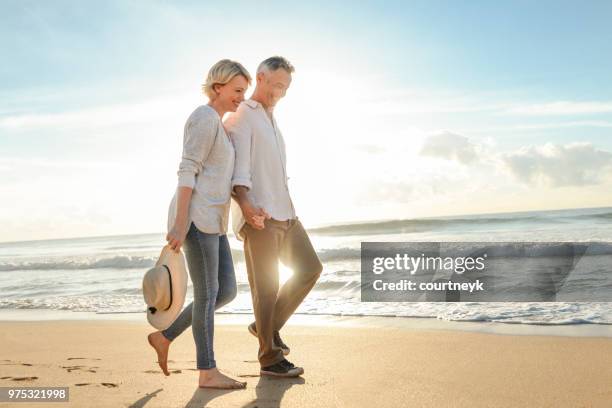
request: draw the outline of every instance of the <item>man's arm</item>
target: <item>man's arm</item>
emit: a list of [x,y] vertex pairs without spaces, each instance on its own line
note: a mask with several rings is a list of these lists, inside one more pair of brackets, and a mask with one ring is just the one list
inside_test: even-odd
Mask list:
[[271,218],[263,208],[257,208],[252,205],[247,195],[248,188],[240,185],[236,185],[233,190],[233,196],[239,205],[240,207],[246,222],[256,229],[264,229],[264,220],[267,218]]
[[236,156],[232,181],[232,197],[236,200],[240,207],[246,222],[256,229],[264,229],[264,219],[271,217],[261,208],[255,208],[250,201],[246,192],[252,187],[251,178],[251,147],[252,131],[245,117],[240,117],[238,113],[234,113],[226,122],[226,127],[231,140],[234,146]]

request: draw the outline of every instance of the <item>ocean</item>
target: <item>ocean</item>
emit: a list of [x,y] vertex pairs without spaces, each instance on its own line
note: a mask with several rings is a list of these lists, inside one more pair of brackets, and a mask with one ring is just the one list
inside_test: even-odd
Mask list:
[[[575,242],[598,242],[600,255],[612,255],[612,207],[489,214],[366,222],[329,226],[309,229],[310,237],[324,265],[323,273],[314,289],[296,312],[308,315],[420,317],[449,321],[490,322],[547,325],[589,324],[612,325],[612,302],[474,302],[452,303],[430,302],[360,302],[360,244],[365,241],[404,242],[506,242],[510,241]],[[154,264],[164,242],[165,233],[161,233],[4,243],[0,243],[0,310],[20,310],[93,312],[101,316],[126,313],[144,314],[146,309],[141,290],[143,273]],[[238,297],[217,312],[230,314],[251,314],[252,307],[241,242],[230,236],[238,286]],[[606,291],[612,300],[612,287],[609,286],[612,263],[605,263],[585,285],[584,290]],[[281,281],[287,280],[291,271],[281,266]],[[186,304],[192,301],[192,286],[189,282]]]

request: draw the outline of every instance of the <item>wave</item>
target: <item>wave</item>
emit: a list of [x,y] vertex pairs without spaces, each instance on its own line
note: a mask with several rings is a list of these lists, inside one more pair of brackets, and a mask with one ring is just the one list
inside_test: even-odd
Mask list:
[[153,245],[149,244],[145,245],[126,245],[128,244],[121,246],[112,246],[104,248],[104,250],[132,250],[147,249],[151,249],[158,250],[158,245]]
[[[487,253],[487,257],[504,258],[547,257],[575,257],[597,255],[612,255],[612,243],[604,242],[587,242],[484,242],[479,244],[472,242],[442,242],[440,246],[440,256],[450,256],[456,254],[457,256],[470,255],[475,256],[481,253]],[[317,253],[323,262],[336,261],[357,261],[361,259],[361,248],[345,248],[321,250]],[[391,242],[382,247],[385,253],[380,255],[388,255],[387,252],[410,250],[410,243],[406,242],[400,243],[397,247]],[[422,244],[418,243],[420,248],[423,248]]]
[[354,248],[342,247],[344,248],[326,249],[318,250],[317,254],[322,262],[338,261],[349,260],[355,260],[360,259],[361,253],[360,248]]
[[314,228],[309,229],[309,232],[321,235],[362,235],[386,233],[403,233],[420,232],[433,230],[456,225],[462,225],[512,223],[541,220],[541,217],[531,216],[533,217],[497,218],[465,218],[443,219],[405,219],[371,222],[344,224]]
[[322,227],[310,228],[309,232],[320,235],[371,235],[387,233],[411,233],[431,231],[448,228],[464,226],[476,226],[519,224],[555,224],[575,220],[612,220],[612,211],[603,213],[585,214],[554,214],[503,216],[471,216],[452,218],[436,218],[402,219],[355,223],[334,225]]
[[612,220],[612,212],[608,212],[606,213],[590,214],[576,215],[568,218],[583,219],[595,219],[595,220],[599,219],[608,220]]
[[[155,263],[158,257],[154,256],[118,255],[116,256],[81,258],[77,259],[73,258],[53,259],[37,261],[9,262],[0,262],[0,272],[26,270],[75,270],[98,269],[134,269],[151,268]],[[342,248],[338,249],[323,249],[318,252],[320,259],[324,262],[328,261],[353,260],[360,258],[360,249],[356,248]],[[244,255],[242,250],[232,249],[232,255],[234,262],[244,262]]]
[[[528,243],[512,242],[502,243],[488,242],[477,245],[470,242],[462,243],[458,242],[442,243],[441,250],[441,255],[453,248],[455,252],[465,251],[470,254],[485,252],[491,257],[504,257],[513,258],[526,257],[561,256],[566,257],[570,256],[607,255],[612,255],[612,242],[588,242],[550,243],[541,242]],[[118,256],[83,258],[77,259],[71,258],[16,262],[0,262],[0,272],[27,270],[76,270],[99,269],[142,269],[152,267],[158,258],[155,256],[116,255]],[[361,248],[341,247],[343,248],[320,249],[317,253],[322,262],[359,261],[361,257]],[[232,255],[234,262],[244,262],[243,250],[232,249]],[[409,249],[409,243],[401,243],[397,250]],[[389,246],[383,247],[384,251],[394,251],[393,243],[389,243]]]
[[[454,304],[434,302],[424,302],[405,304],[390,304],[381,306],[377,303],[367,304],[350,302],[350,299],[337,299],[335,305],[329,296],[311,303],[311,307],[295,312],[300,315],[309,315],[355,317],[429,318],[444,321],[471,322],[490,322],[520,325],[539,325],[556,326],[585,324],[604,325],[612,325],[612,311],[608,303],[595,302],[575,303],[545,303],[536,305],[525,303],[508,302],[504,303],[482,303],[474,302]],[[93,312],[97,314],[112,314],[145,313],[145,307],[140,296],[126,297],[110,297],[113,301],[109,303],[109,295],[89,298],[28,299],[0,300],[0,310],[49,310],[79,312]],[[248,306],[241,309],[226,308],[215,313],[232,314],[252,314],[252,309]]]
[[148,268],[155,264],[157,257],[151,256],[140,256],[121,255],[102,258],[49,260],[36,262],[33,261],[0,263],[0,271],[35,270],[73,270],[96,269],[110,268],[121,269]]

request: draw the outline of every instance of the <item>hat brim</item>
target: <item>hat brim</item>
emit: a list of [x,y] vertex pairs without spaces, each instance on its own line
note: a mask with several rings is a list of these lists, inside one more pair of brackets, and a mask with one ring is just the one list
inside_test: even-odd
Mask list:
[[187,270],[185,264],[185,260],[182,251],[176,252],[166,245],[162,250],[155,266],[163,265],[167,265],[170,271],[172,282],[172,302],[170,306],[167,310],[158,310],[154,313],[147,309],[147,320],[152,326],[159,330],[163,330],[169,327],[173,322],[181,311],[184,305],[187,288]]

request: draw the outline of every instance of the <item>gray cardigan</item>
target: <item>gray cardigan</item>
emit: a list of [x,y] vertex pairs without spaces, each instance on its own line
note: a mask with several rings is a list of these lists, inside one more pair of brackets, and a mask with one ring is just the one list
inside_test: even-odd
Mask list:
[[184,129],[182,158],[177,172],[178,178],[178,186],[170,204],[168,215],[168,232],[172,229],[176,218],[178,187],[185,186],[193,189],[192,197],[189,206],[188,227],[192,221],[201,232],[225,234],[228,228],[228,224],[231,195],[231,183],[235,159],[235,154],[233,146],[224,129],[221,119],[216,111],[208,105],[201,105],[188,117]]

